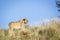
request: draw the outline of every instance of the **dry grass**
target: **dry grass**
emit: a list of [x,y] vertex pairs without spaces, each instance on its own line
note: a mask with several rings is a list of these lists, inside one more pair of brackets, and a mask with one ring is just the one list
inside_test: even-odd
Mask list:
[[14,30],[15,36],[15,38],[11,37],[10,39],[8,36],[8,29],[6,30],[2,30],[1,28],[0,33],[0,40],[60,40],[60,23],[58,24],[59,23],[55,23],[51,22],[53,23],[48,26],[38,27],[39,26],[35,27],[26,27],[26,30],[25,31],[19,30]]

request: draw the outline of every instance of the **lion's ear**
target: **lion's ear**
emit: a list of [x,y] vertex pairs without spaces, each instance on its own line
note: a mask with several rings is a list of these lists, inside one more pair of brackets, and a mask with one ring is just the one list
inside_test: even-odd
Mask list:
[[27,20],[25,19],[24,17],[23,21]]

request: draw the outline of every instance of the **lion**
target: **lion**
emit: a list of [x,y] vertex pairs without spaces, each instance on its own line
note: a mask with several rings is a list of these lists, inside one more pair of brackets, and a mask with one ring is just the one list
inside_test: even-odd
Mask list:
[[28,23],[28,19],[26,18],[23,19],[15,22],[10,22],[9,25],[9,37],[14,36],[15,36],[14,31],[12,30],[16,29],[19,29],[23,31],[24,31],[25,27],[23,26]]

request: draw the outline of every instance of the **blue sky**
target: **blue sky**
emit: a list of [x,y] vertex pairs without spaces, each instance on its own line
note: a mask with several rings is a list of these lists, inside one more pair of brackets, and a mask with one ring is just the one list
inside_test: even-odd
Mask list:
[[25,17],[29,19],[29,23],[32,24],[34,24],[36,22],[42,20],[40,19],[44,19],[48,18],[46,19],[57,17],[59,14],[56,7],[55,0],[0,0],[0,29],[1,27],[4,28],[8,28],[8,23],[12,21],[15,21],[25,18]]

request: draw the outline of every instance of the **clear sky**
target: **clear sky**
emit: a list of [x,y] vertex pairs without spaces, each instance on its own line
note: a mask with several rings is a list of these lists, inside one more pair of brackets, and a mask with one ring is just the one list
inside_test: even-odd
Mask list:
[[1,27],[4,28],[8,28],[8,23],[12,21],[15,21],[25,18],[25,17],[29,19],[29,23],[31,24],[35,24],[33,23],[40,21],[42,19],[47,19],[45,18],[49,19],[47,18],[53,18],[58,16],[59,14],[56,7],[55,0],[0,0],[0,29]]

